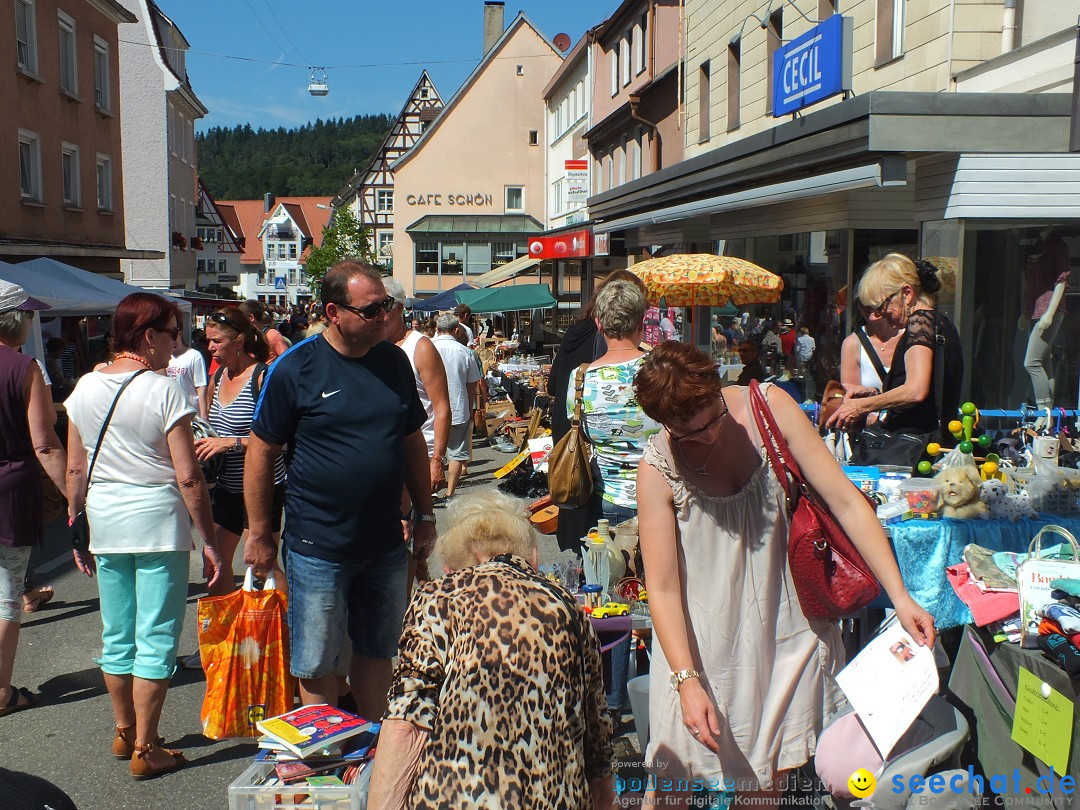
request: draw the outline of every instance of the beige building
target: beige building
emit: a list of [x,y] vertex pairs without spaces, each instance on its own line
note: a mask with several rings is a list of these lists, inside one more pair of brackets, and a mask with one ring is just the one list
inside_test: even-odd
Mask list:
[[543,90],[563,59],[558,49],[520,12],[503,31],[501,3],[485,3],[485,57],[429,125],[412,148],[394,163],[393,276],[419,297],[457,286],[527,254],[529,236],[542,231],[545,212],[545,151],[541,141],[545,125]]
[[[774,87],[789,101],[790,59],[800,44],[821,34],[837,3],[819,0],[816,18],[806,19],[812,3],[688,0],[685,5],[685,161],[589,198],[595,232],[624,243],[629,254],[698,251],[741,256],[782,275],[786,286],[779,306],[754,308],[754,315],[791,317],[810,328],[820,347],[836,346],[857,316],[849,293],[868,264],[892,250],[931,259],[945,274],[939,307],[958,324],[966,353],[965,395],[984,408],[1014,408],[1036,401],[1036,365],[1047,370],[1055,406],[1076,407],[1080,346],[1080,279],[1074,278],[1046,337],[1046,352],[1029,340],[1039,312],[1032,305],[1058,279],[1065,283],[1080,264],[1080,156],[1069,152],[1074,26],[1080,2],[1048,3],[994,0],[862,0],[842,3],[845,39],[818,42],[807,77],[832,70],[833,58],[850,65],[848,91],[818,100],[809,94],[797,114],[772,115]],[[695,319],[696,340],[708,343],[709,312]]]

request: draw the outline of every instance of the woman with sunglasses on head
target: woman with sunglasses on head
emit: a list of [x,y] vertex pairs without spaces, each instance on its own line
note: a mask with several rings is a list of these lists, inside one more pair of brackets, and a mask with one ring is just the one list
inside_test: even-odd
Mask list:
[[195,453],[192,421],[195,411],[180,388],[160,373],[167,366],[179,331],[180,316],[177,304],[153,293],[134,293],[121,300],[114,315],[114,342],[117,353],[111,365],[83,376],[65,403],[69,418],[67,491],[71,521],[84,509],[90,530],[89,553],[74,552],[78,569],[98,579],[103,649],[98,659],[113,706],[116,733],[110,752],[117,758],[130,760],[131,775],[140,780],[184,766],[183,754],[160,747],[159,721],[169,682],[176,668],[176,656],[185,613],[193,521],[204,541],[204,572],[214,586],[223,568],[217,549],[208,490]]
[[[776,807],[781,795],[776,786],[785,773],[806,763],[814,754],[817,736],[843,697],[833,678],[844,662],[838,622],[808,621],[800,607],[787,557],[789,520],[783,488],[764,455],[746,387],[723,386],[712,359],[697,347],[671,342],[658,345],[643,361],[633,386],[643,412],[665,428],[648,442],[637,476],[639,530],[655,635],[650,684],[650,742],[644,758],[675,791],[658,789],[644,802],[685,808],[691,796],[677,792],[678,780],[703,780],[710,789],[737,792],[737,802]],[[892,600],[901,623],[918,643],[934,643],[933,618],[909,596],[873,508],[852,486],[797,403],[781,389],[767,385],[762,388],[779,428],[810,484],[856,546]]]
[[[931,434],[930,441],[948,440],[947,424],[957,416],[963,373],[963,358],[959,335],[951,321],[935,309],[936,295],[942,287],[937,268],[925,261],[915,262],[903,254],[891,253],[872,265],[859,282],[857,297],[873,313],[883,318],[891,326],[902,331],[895,348],[893,360],[882,393],[867,396],[863,391],[848,392],[843,403],[825,425],[844,429],[857,427],[866,414],[885,411],[883,427],[892,433]],[[942,364],[939,372],[934,372],[937,361]]]
[[[235,589],[232,566],[233,556],[247,524],[243,493],[244,459],[258,396],[266,374],[269,348],[264,336],[236,309],[217,311],[207,318],[206,331],[211,353],[219,365],[219,370],[211,380],[207,398],[210,403],[208,420],[217,437],[196,440],[196,453],[201,463],[221,455],[222,464],[212,496],[215,531],[223,562],[223,575],[208,591],[210,596],[224,595]],[[283,456],[279,456],[274,463],[274,490],[272,504],[272,519],[276,543],[282,524],[286,470]],[[184,661],[185,666],[199,667],[197,654]],[[284,584],[285,579],[282,575],[275,580]]]

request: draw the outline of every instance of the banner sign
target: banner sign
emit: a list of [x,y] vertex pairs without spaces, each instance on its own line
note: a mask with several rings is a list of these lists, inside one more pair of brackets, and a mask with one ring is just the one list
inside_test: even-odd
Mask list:
[[585,204],[589,195],[589,159],[584,159],[564,160],[564,168],[566,179],[566,200],[568,204]]
[[591,245],[590,232],[586,230],[577,230],[554,236],[540,236],[531,238],[529,242],[529,257],[539,259],[562,259],[589,256]]
[[774,53],[773,74],[773,116],[778,117],[798,111],[830,97],[850,90],[852,86],[852,53],[853,23],[850,17],[835,14],[780,48]]
[[235,284],[239,283],[239,274],[218,274],[218,284]]

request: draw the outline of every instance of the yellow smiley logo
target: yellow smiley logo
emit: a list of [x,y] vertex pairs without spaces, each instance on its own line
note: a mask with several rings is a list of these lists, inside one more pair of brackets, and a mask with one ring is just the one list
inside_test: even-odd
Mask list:
[[876,787],[876,780],[873,774],[865,769],[859,769],[850,776],[848,782],[848,786],[851,794],[858,798],[864,798],[873,794]]

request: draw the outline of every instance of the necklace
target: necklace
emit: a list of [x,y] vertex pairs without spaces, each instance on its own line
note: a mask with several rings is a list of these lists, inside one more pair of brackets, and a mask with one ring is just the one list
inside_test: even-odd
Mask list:
[[[696,468],[689,464],[682,449],[681,442],[675,441],[680,457],[687,468],[696,474],[707,478],[709,474],[706,470],[712,458],[719,443],[719,429],[717,435],[704,462],[700,468]],[[718,424],[718,428],[722,426],[729,412],[725,406],[725,412],[719,417]]]
[[148,370],[152,370],[149,362],[140,356],[132,353],[122,352],[115,355],[114,360],[127,359],[143,365]]

